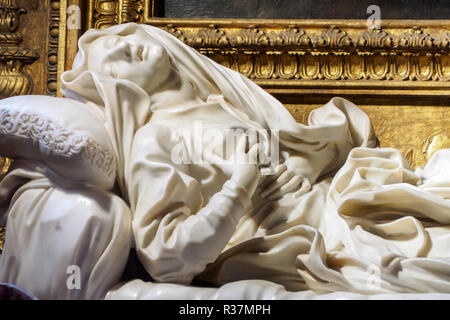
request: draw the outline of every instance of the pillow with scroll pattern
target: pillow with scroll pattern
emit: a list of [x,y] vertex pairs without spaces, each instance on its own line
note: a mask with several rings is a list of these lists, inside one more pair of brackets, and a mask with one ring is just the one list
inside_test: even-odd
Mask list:
[[113,149],[103,122],[87,105],[71,99],[45,96],[32,95],[27,96],[18,96],[0,100],[0,155],[12,158],[23,158],[36,160],[46,165],[51,171],[77,185],[100,187],[104,189],[111,189],[115,179],[116,163]]

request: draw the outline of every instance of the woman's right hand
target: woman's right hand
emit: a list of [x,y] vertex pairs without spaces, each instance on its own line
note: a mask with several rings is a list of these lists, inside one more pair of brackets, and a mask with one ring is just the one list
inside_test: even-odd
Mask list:
[[276,200],[282,197],[286,194],[292,192],[296,192],[300,191],[299,195],[303,194],[307,192],[311,189],[311,184],[309,180],[291,169],[289,165],[283,163],[276,166],[273,170],[272,175],[266,176],[264,180],[263,179],[258,187],[259,191],[261,197],[270,200]]
[[239,186],[247,191],[250,198],[252,197],[257,187],[259,182],[260,174],[258,167],[254,164],[248,164],[246,165],[236,165],[230,180],[236,182]]
[[259,167],[257,162],[258,148],[258,144],[253,145],[247,153],[246,148],[248,143],[247,135],[242,135],[239,139],[234,153],[231,159],[226,159],[221,158],[215,154],[213,155],[208,155],[208,162],[212,165],[219,167],[223,173],[231,177],[230,180],[231,180],[247,191],[249,196],[252,197],[259,182],[260,174]]

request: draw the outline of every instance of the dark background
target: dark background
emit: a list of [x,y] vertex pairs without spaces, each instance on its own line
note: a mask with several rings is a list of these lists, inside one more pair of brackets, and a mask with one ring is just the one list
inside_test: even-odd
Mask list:
[[450,0],[160,0],[160,9],[159,16],[170,18],[239,18],[246,19],[250,18],[273,19],[366,19],[370,16],[366,12],[369,5],[378,5],[381,10],[381,19],[407,19],[411,20],[422,19],[450,19]]

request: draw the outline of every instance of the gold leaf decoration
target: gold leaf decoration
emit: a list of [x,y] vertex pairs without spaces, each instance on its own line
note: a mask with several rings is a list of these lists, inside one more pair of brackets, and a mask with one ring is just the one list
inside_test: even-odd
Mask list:
[[33,62],[39,57],[32,49],[17,47],[22,40],[22,36],[16,33],[19,28],[20,16],[27,12],[17,5],[15,0],[0,0],[0,98],[3,98],[18,95],[29,94],[32,89],[32,83],[31,79],[23,70],[23,66]]
[[0,257],[1,257],[3,250],[5,238],[6,229],[0,227]]

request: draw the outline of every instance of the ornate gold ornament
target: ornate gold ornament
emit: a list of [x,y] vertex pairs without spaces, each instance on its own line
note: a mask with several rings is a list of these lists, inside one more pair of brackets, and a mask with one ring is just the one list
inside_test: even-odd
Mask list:
[[[61,26],[61,6],[63,6],[63,12],[66,12],[66,1],[50,0],[48,33],[47,46],[48,46],[47,53],[48,64],[47,65],[47,84],[46,88],[47,94],[53,96],[57,95],[57,88],[59,74],[58,69],[64,68],[64,65],[59,65],[60,58],[59,53],[63,53],[64,47],[66,43],[64,37],[64,33],[62,36],[64,40],[60,42],[61,32],[60,34]],[[63,26],[63,30],[65,30],[65,26]]]
[[0,258],[3,250],[4,241],[5,239],[5,235],[6,229],[0,227]]
[[20,16],[26,13],[25,9],[20,7],[16,4],[16,0],[0,0],[0,98],[9,97],[9,96],[27,94],[31,92],[32,88],[32,80],[25,72],[24,74],[22,67],[35,61],[39,57],[32,49],[18,47],[18,44],[22,42],[22,36],[18,32],[20,20]]
[[[324,27],[315,26],[308,22],[300,21],[295,25],[284,25],[280,21],[277,26],[266,26],[262,23],[258,26],[235,28],[213,24],[184,27],[181,23],[170,23],[162,27],[184,42],[217,61],[224,63],[239,71],[239,55],[246,55],[247,70],[253,70],[246,75],[258,81],[267,79],[280,80],[292,80],[291,85],[296,87],[311,86],[310,80],[362,80],[415,81],[408,84],[412,87],[431,86],[421,81],[448,81],[450,77],[448,57],[449,47],[449,34],[441,32],[439,24],[425,32],[423,28],[394,26],[383,30],[364,30],[364,23],[346,25],[341,22],[338,26]],[[276,87],[276,82],[260,81],[261,86]],[[349,87],[358,87],[358,82],[348,82]],[[149,23],[161,26],[160,20]],[[382,83],[371,82],[374,87]]]
[[[10,166],[12,162],[12,160],[8,158],[0,157],[0,178],[8,171]],[[1,256],[3,249],[4,242],[5,238],[5,234],[6,230],[5,228],[0,227],[0,256]]]
[[[411,80],[410,87],[428,87],[419,81],[448,81],[450,77],[450,65],[448,60],[450,36],[450,21],[384,21],[382,29],[367,30],[366,21],[356,20],[300,20],[296,21],[278,20],[239,20],[233,19],[223,20],[203,20],[169,19],[154,17],[157,1],[147,0],[136,1],[90,0],[88,27],[104,28],[115,24],[129,22],[140,22],[160,27],[173,34],[178,38],[206,55],[239,71],[240,65],[244,60],[247,65],[243,69],[252,71],[247,75],[256,80],[264,80],[259,84],[269,87],[277,86],[272,82],[268,83],[266,79],[295,79],[295,87],[310,86],[309,80],[381,80],[398,81]],[[347,83],[352,87],[356,87],[359,83]]]

